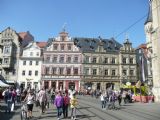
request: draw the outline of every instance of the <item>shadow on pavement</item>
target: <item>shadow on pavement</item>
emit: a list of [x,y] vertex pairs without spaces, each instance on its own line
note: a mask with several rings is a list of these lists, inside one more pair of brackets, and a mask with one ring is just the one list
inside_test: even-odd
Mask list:
[[[21,107],[19,105],[14,107],[14,111],[9,113],[4,111],[6,110],[6,106],[6,104],[5,106],[4,104],[0,106],[0,118],[3,118],[3,120],[9,120],[16,114],[15,110],[16,111]],[[19,114],[19,113],[18,112],[18,114]]]

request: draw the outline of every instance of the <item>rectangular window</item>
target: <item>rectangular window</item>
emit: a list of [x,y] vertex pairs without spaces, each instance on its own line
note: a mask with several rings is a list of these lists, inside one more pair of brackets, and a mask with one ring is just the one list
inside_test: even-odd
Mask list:
[[93,69],[93,75],[97,75],[97,69]]
[[68,44],[68,50],[71,50],[71,44]]
[[133,58],[130,58],[130,64],[133,64]]
[[64,63],[64,56],[61,56],[60,59],[60,63]]
[[22,76],[25,76],[25,71],[23,70],[22,72]]
[[89,63],[89,56],[86,56],[86,63]]
[[62,75],[63,75],[64,68],[59,68],[59,74]]
[[23,65],[26,65],[26,61],[23,61]]
[[49,67],[46,67],[46,74],[49,74]]
[[76,62],[77,64],[78,60],[78,56],[75,56],[74,58],[74,62]]
[[133,76],[134,74],[134,70],[130,70],[130,75]]
[[46,58],[46,62],[50,62],[50,56],[47,56]]
[[61,44],[61,50],[64,50],[64,44]]
[[39,65],[39,61],[36,61],[36,65]]
[[33,56],[33,52],[30,52],[30,56]]
[[52,74],[55,75],[56,75],[56,68],[53,67],[52,70]]
[[115,74],[115,70],[112,70],[112,76],[115,76],[116,72]]
[[122,71],[123,75],[127,75],[127,70],[124,70]]
[[30,60],[29,65],[32,65],[32,61],[31,62]]
[[93,59],[93,63],[96,63],[97,62],[97,58],[95,56]]
[[4,64],[9,64],[9,58],[4,58]]
[[39,56],[39,52],[38,53],[37,51],[36,56]]
[[78,75],[78,68],[74,68],[74,75]]
[[108,58],[105,58],[104,61],[104,63],[108,63]]
[[67,75],[70,75],[71,73],[71,68],[67,68]]
[[112,58],[111,63],[114,64],[115,64],[115,58]]
[[35,71],[35,76],[38,76],[38,71]]
[[89,75],[89,68],[85,68],[85,74],[88,75]]
[[14,69],[12,73],[14,75],[16,75],[16,69]]
[[105,70],[105,75],[108,75],[108,69]]
[[10,53],[10,46],[5,46],[4,49],[4,54]]
[[58,48],[58,44],[54,44],[53,46],[54,48],[52,49],[57,50]]
[[123,58],[122,61],[123,65],[124,64],[128,63],[126,62],[126,58]]
[[71,63],[71,57],[69,55],[67,58],[67,62],[70,63]]
[[32,75],[32,71],[30,70],[28,75],[31,76]]
[[56,63],[57,61],[57,56],[54,56],[53,58],[53,62]]

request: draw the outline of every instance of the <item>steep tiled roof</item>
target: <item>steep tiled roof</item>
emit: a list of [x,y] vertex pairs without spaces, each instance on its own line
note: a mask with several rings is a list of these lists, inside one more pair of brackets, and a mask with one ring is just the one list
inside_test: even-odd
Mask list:
[[27,34],[27,32],[21,32],[17,34],[22,38],[23,40]]
[[123,46],[119,43],[113,38],[109,39],[95,38],[73,38],[74,44],[78,47],[79,47],[81,51],[95,51],[98,46],[99,45],[103,45],[104,49],[108,51],[117,51],[121,49],[119,48]]
[[147,49],[147,48],[146,44],[142,44],[138,46],[137,49],[143,48],[141,49]]
[[44,48],[47,44],[47,42],[37,42],[37,44],[40,48]]

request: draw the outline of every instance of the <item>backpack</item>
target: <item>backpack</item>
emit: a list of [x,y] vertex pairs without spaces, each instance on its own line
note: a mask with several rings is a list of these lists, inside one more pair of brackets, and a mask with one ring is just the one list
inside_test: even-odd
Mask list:
[[66,105],[64,106],[69,105],[70,101],[69,97],[67,96],[65,96],[64,99],[64,105]]

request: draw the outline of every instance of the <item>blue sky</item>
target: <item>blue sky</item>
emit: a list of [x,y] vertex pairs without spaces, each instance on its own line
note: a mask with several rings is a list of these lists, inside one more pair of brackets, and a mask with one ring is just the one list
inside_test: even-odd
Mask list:
[[[128,27],[139,19],[146,15],[148,11],[148,0],[0,0],[0,31],[4,30],[5,28],[10,27],[16,30],[17,32],[30,31],[34,37],[36,41],[47,41],[49,37],[54,37],[58,36],[58,33],[62,31],[62,27],[66,22],[66,29],[71,37],[89,37],[93,38],[100,36],[103,38],[110,38],[116,36]],[[145,43],[144,24],[146,17],[143,19],[126,32],[125,32],[115,39],[122,44],[124,40],[127,33],[134,47],[137,47],[140,43]]]

